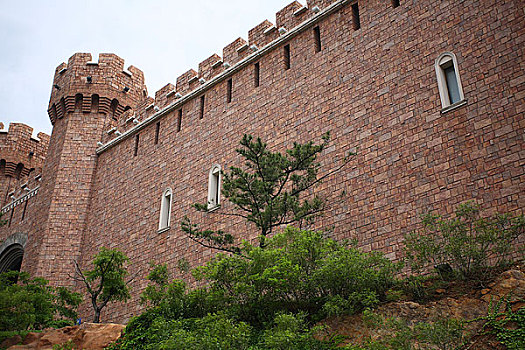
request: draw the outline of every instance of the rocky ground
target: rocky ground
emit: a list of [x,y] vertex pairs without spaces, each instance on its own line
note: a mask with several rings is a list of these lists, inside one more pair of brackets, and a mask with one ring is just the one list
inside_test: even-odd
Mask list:
[[[380,306],[375,312],[387,318],[392,317],[403,319],[410,325],[420,322],[430,322],[439,318],[452,318],[466,320],[472,320],[487,315],[489,304],[510,296],[510,301],[514,312],[525,305],[525,273],[517,266],[515,269],[505,271],[484,289],[469,289],[464,285],[460,288],[456,285],[451,284],[448,289],[436,289],[438,296],[433,300],[423,303],[419,303],[412,301],[400,301],[388,303]],[[358,343],[369,337],[373,338],[382,337],[382,331],[367,326],[361,314],[349,316],[332,318],[322,323],[327,325],[330,334],[340,334],[348,337],[348,342]],[[498,347],[498,343],[494,337],[480,335],[480,331],[484,321],[466,323],[466,333],[470,334],[472,340],[467,349],[506,349],[503,347]]]
[[21,349],[33,349],[42,350],[53,349],[53,345],[64,345],[63,349],[74,349],[99,350],[103,349],[120,337],[121,333],[125,326],[118,324],[100,324],[86,323],[79,326],[66,327],[59,329],[52,329],[37,333],[30,333],[22,340],[19,336],[8,339],[0,344],[0,348],[6,348],[10,350]]

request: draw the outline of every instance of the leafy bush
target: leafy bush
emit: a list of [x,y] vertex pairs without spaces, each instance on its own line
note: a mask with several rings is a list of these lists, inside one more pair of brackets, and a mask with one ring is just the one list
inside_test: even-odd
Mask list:
[[525,217],[522,215],[514,217],[507,214],[497,214],[493,216],[484,218],[480,217],[480,207],[471,201],[458,206],[455,218],[445,219],[438,215],[430,214],[423,216],[424,231],[410,234],[405,237],[406,252],[411,265],[414,270],[425,269],[435,267],[443,278],[447,278],[451,268],[457,277],[468,279],[478,278],[482,280],[487,278],[491,267],[505,265],[513,246],[513,241],[525,231]]
[[333,339],[327,341],[314,338],[314,334],[321,330],[320,327],[309,328],[306,320],[306,316],[303,312],[298,314],[280,313],[276,315],[270,328],[266,329],[259,338],[260,340],[257,346],[252,349],[271,350],[310,350],[335,349],[339,343],[338,339]]
[[386,299],[386,292],[394,283],[394,274],[401,266],[393,263],[378,252],[364,253],[353,247],[348,247],[331,239],[325,238],[321,232],[303,231],[289,227],[284,232],[269,239],[265,248],[257,247],[245,244],[244,250],[247,258],[236,256],[217,255],[210,263],[196,270],[196,277],[209,282],[208,297],[232,315],[257,327],[273,320],[274,315],[280,312],[296,313],[303,311],[311,315],[314,320],[330,314],[353,313],[363,308],[372,306]]
[[195,277],[205,282],[205,286],[188,292],[184,283],[178,280],[170,281],[166,265],[155,266],[147,277],[150,281],[140,300],[149,307],[143,314],[132,319],[126,328],[125,335],[113,349],[187,349],[217,349],[221,348],[244,349],[332,349],[338,342],[334,340],[316,340],[313,336],[317,329],[309,329],[312,323],[328,315],[352,313],[386,300],[388,289],[395,284],[394,274],[402,266],[391,262],[379,253],[363,253],[356,248],[324,237],[322,233],[300,230],[289,227],[282,233],[268,239],[264,248],[244,243],[243,256],[219,254],[207,264],[193,271]]
[[169,336],[160,338],[157,344],[151,349],[195,350],[246,349],[250,347],[251,328],[245,322],[236,322],[222,314],[218,315],[215,314],[206,316],[202,318],[190,319],[183,319],[167,322],[163,322],[159,327],[166,327],[166,332]]
[[80,294],[71,292],[67,289],[63,287],[55,288],[48,286],[48,281],[41,278],[30,278],[29,274],[24,272],[10,271],[0,275],[0,330],[11,331],[33,329],[40,329],[52,326],[56,324],[65,323],[59,319],[67,318],[66,323],[72,324],[77,316],[76,310],[82,299]]

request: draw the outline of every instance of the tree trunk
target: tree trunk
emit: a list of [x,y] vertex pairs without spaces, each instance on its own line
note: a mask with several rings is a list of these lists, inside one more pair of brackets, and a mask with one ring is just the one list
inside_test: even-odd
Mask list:
[[100,311],[97,307],[94,311],[95,311],[93,321],[93,323],[100,323]]

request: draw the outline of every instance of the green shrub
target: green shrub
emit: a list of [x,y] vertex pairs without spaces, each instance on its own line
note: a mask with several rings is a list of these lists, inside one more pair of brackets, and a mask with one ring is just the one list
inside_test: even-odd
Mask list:
[[156,345],[155,349],[192,350],[208,350],[237,349],[241,350],[250,348],[251,333],[251,329],[245,322],[236,322],[224,315],[214,315],[216,314],[194,319],[182,319],[165,323],[165,326],[169,327],[169,338],[160,340]]
[[244,243],[242,255],[218,255],[207,264],[193,271],[194,277],[205,282],[205,286],[188,292],[184,283],[178,280],[170,281],[166,265],[154,266],[148,277],[150,283],[142,295],[141,300],[149,308],[143,314],[132,319],[126,328],[124,337],[114,345],[113,349],[194,349],[219,349],[218,344],[223,348],[242,349],[249,346],[251,350],[264,349],[332,349],[337,343],[336,339],[317,341],[313,336],[317,329],[310,329],[311,325],[325,316],[352,313],[386,300],[388,289],[395,284],[394,274],[402,266],[391,262],[379,253],[363,253],[356,248],[324,237],[322,233],[300,230],[289,227],[282,233],[268,239],[264,248]]
[[251,341],[251,329],[245,322],[237,322],[222,314],[213,314],[200,318],[187,318],[169,319],[150,310],[131,320],[126,328],[124,336],[108,349],[130,350],[185,349],[191,350],[224,349],[248,349]]
[[[479,207],[474,202],[468,202],[458,206],[455,218],[445,219],[438,215],[428,214],[422,217],[424,227],[423,231],[410,234],[405,237],[406,253],[411,265],[414,270],[427,269],[436,267],[441,276],[445,278],[452,272],[459,278],[485,280],[488,276],[491,268],[507,264],[509,255],[513,248],[513,241],[525,231],[525,216],[515,216],[499,214],[484,218],[480,217]],[[450,266],[453,271],[448,271]]]
[[33,329],[40,329],[51,326],[63,324],[65,321],[58,321],[65,316],[67,324],[72,324],[77,317],[76,310],[82,299],[80,294],[71,292],[64,287],[54,288],[50,287],[47,280],[40,278],[30,278],[29,274],[24,272],[11,271],[6,273],[0,274],[0,330],[11,331]]
[[261,334],[259,343],[255,349],[268,350],[310,350],[335,349],[339,343],[336,339],[326,341],[314,338],[315,333],[321,328],[309,328],[307,324],[305,314],[301,313],[296,315],[284,313],[278,313],[275,317],[272,325]]
[[274,315],[281,312],[297,313],[303,311],[310,315],[312,321],[328,315],[356,312],[386,299],[386,292],[394,283],[394,273],[399,270],[400,265],[392,263],[379,252],[363,253],[357,249],[324,237],[322,233],[310,231],[303,231],[289,227],[284,232],[269,239],[265,248],[255,247],[246,244],[244,248],[246,257],[218,255],[208,264],[197,269],[195,276],[208,282],[208,297],[232,315],[256,327],[273,320]]

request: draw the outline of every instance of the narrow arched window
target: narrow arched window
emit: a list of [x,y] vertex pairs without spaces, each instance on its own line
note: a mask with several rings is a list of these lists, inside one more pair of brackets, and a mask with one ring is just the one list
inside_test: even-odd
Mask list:
[[83,95],[79,93],[75,95],[75,112],[79,112],[82,111],[83,103]]
[[163,193],[161,200],[161,209],[159,223],[159,231],[161,230],[168,229],[170,226],[171,207],[172,201],[172,192],[171,188],[167,188]]
[[452,105],[462,102],[464,98],[456,57],[453,53],[447,52],[440,55],[436,61],[435,66],[442,108],[446,108]]
[[16,179],[20,179],[21,178],[24,167],[24,164],[20,163],[18,163],[15,170],[14,175],[14,176]]
[[214,165],[211,169],[209,173],[208,197],[208,209],[212,209],[218,207],[220,204],[220,187],[221,173],[221,169],[219,165]]

